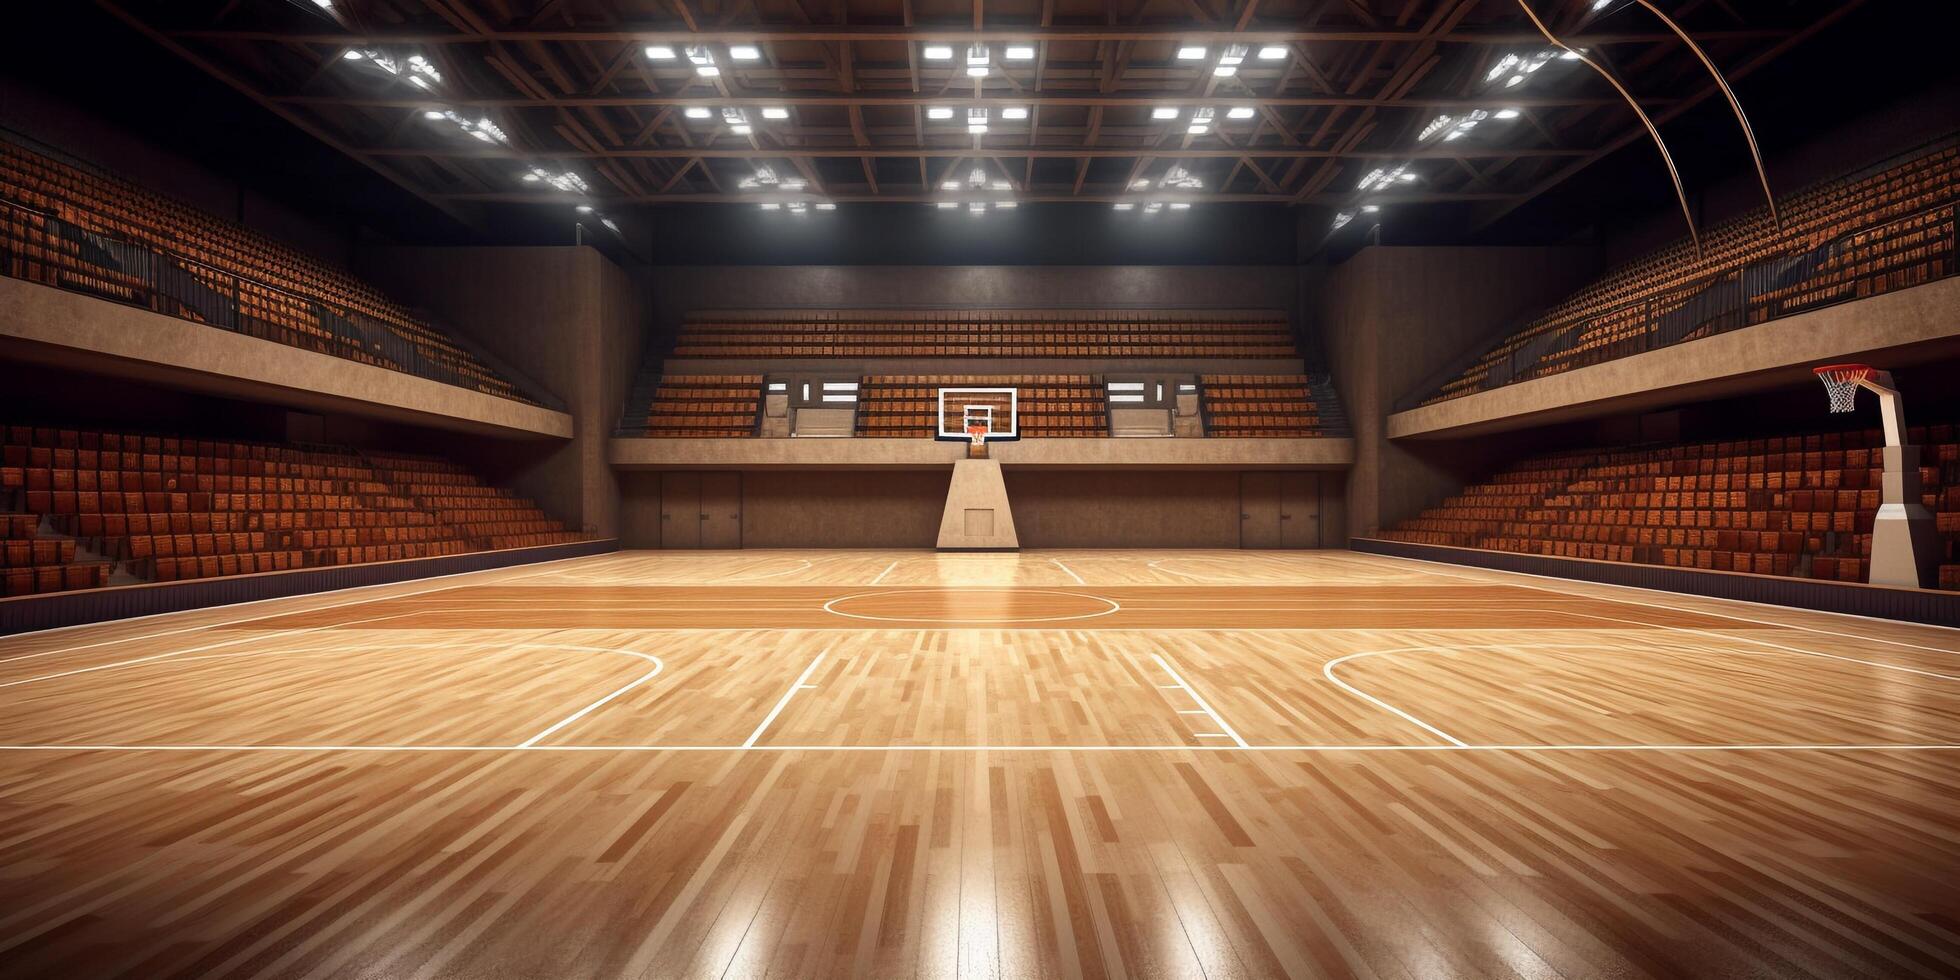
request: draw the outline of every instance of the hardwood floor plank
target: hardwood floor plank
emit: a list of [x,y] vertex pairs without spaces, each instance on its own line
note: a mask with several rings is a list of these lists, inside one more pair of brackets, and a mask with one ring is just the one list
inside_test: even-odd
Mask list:
[[[0,640],[0,926],[0,976],[1204,977],[1951,976],[1960,961],[1960,632],[1339,553],[1075,552],[975,555],[866,551],[618,555]],[[824,603],[865,592],[859,616],[827,614]]]

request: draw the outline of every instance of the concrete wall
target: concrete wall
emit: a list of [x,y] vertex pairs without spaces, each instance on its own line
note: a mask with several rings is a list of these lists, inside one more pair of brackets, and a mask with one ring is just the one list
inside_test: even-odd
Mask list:
[[563,401],[574,422],[571,440],[553,444],[480,443],[456,448],[496,479],[537,500],[550,513],[570,524],[610,536],[619,530],[618,482],[606,459],[606,446],[640,357],[644,319],[642,293],[632,276],[589,247],[437,248],[386,247],[365,251],[361,263],[364,274],[391,291],[438,312],[448,324],[500,359],[519,367],[543,388]]
[[1395,400],[1493,334],[1572,291],[1597,272],[1597,256],[1587,248],[1368,247],[1333,269],[1305,271],[1306,290],[1312,297],[1311,323],[1326,345],[1329,366],[1355,432],[1355,458],[1347,493],[1348,534],[1363,535],[1434,504],[1489,467],[1494,447],[1487,444],[1443,443],[1406,446],[1389,443],[1384,424]]
[[1233,472],[1024,472],[1008,470],[1005,477],[1022,548],[1106,548],[1129,547],[1194,548],[1235,548],[1239,546],[1240,474]]
[[566,437],[574,423],[566,414],[358,362],[309,351],[37,283],[0,276],[0,352],[7,360],[128,379],[204,394],[456,431],[522,437]]
[[1388,420],[1387,434],[1393,438],[1462,437],[1670,406],[1811,382],[1810,367],[1825,363],[1867,362],[1892,368],[1932,362],[1960,352],[1960,278],[1952,278],[1811,311],[1713,336],[1483,391],[1394,414]]

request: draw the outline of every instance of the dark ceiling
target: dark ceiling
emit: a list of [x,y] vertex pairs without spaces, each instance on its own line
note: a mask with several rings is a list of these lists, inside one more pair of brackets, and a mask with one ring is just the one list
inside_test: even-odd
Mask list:
[[[1548,241],[1676,205],[1664,167],[1636,116],[1602,78],[1580,63],[1556,59],[1511,87],[1501,59],[1550,50],[1515,0],[1030,0],[835,0],[819,10],[786,0],[332,0],[109,0],[21,6],[4,70],[303,208],[329,209],[398,240],[527,241],[562,238],[571,204],[581,201],[644,231],[669,204],[877,207],[885,215],[936,202],[1015,201],[1024,220],[1049,201],[1087,206],[1289,207],[1303,228],[1327,228],[1336,213],[1378,204],[1397,241]],[[1928,5],[1872,0],[1653,0],[1682,24],[1732,80],[1771,159],[1853,116],[1952,78],[1951,27],[1927,29]],[[1546,27],[1622,79],[1662,130],[1691,190],[1749,170],[1746,144],[1704,65],[1638,0],[1530,0]],[[1517,109],[1453,140],[1419,138],[1438,115]],[[1364,198],[1355,185],[1371,170],[1407,164],[1417,178]],[[495,122],[500,139],[473,138],[440,112]],[[984,40],[990,60],[981,78],[965,73],[965,45]],[[531,168],[584,181],[569,191],[520,178]],[[722,72],[704,78],[687,59],[689,46],[704,46]],[[1219,74],[1221,53],[1247,45],[1235,74]],[[969,135],[963,114],[988,109],[988,131]],[[1204,133],[1191,132],[1197,107],[1216,110]],[[412,85],[411,55],[434,70]],[[743,112],[749,133],[737,133],[727,109]],[[776,183],[743,188],[764,170]]]

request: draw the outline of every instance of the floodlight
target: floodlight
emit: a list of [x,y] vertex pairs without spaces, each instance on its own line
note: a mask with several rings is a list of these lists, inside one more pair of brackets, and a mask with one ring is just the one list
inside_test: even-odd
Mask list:
[[788,118],[789,113],[786,107],[772,106],[761,109],[761,116],[766,119],[778,120]]
[[1036,57],[1036,49],[1031,45],[1020,44],[1022,45],[1010,45],[1004,49],[1004,57],[1008,60],[1030,60]]
[[1280,45],[1270,45],[1259,48],[1258,57],[1262,60],[1278,60],[1287,57],[1289,52],[1287,47]]
[[759,48],[753,45],[737,45],[729,47],[729,55],[736,60],[757,60],[762,56]]
[[654,60],[673,60],[676,56],[676,51],[669,45],[649,45],[644,48],[645,57]]
[[1018,106],[1004,107],[1001,113],[1002,119],[1013,120],[1019,120],[1028,118],[1029,111],[1026,107]]
[[1255,109],[1250,106],[1236,106],[1229,109],[1227,114],[1228,118],[1237,119],[1241,119],[1252,118],[1255,114]]
[[1207,48],[1200,46],[1186,46],[1178,48],[1176,56],[1179,60],[1194,60],[1203,59],[1207,53]]
[[954,55],[951,46],[940,44],[925,46],[921,54],[929,60],[948,60]]
[[712,117],[712,112],[708,107],[698,106],[691,106],[684,109],[684,116],[691,119],[705,119]]
[[1151,118],[1159,120],[1172,119],[1177,118],[1181,112],[1180,108],[1173,106],[1159,106],[1152,110]]
[[926,112],[927,118],[938,120],[950,119],[953,115],[953,109],[949,107],[938,106],[928,107]]

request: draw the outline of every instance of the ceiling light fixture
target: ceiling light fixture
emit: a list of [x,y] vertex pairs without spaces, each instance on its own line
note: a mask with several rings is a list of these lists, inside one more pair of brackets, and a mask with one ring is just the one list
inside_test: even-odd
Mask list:
[[988,109],[980,107],[974,107],[969,109],[967,116],[967,131],[971,134],[985,134],[988,130]]
[[1117,211],[1126,211],[1133,210],[1135,206],[1133,202],[1117,202],[1113,204],[1113,209]]
[[952,118],[953,114],[953,110],[951,107],[937,106],[928,107],[926,112],[927,118],[937,120],[943,120]]
[[762,56],[758,46],[748,44],[731,46],[728,50],[731,57],[736,60],[757,60]]
[[1029,111],[1027,107],[1019,106],[1010,106],[1002,109],[1001,114],[1002,118],[1008,120],[1020,120],[1028,118]]
[[973,77],[983,77],[988,73],[990,56],[987,47],[980,45],[973,45],[968,48],[966,59],[966,75]]
[[687,57],[696,67],[697,74],[702,77],[717,77],[720,73],[720,69],[716,66],[714,57],[710,49],[704,46],[694,46],[687,49]]
[[1229,109],[1227,113],[1227,117],[1233,119],[1243,119],[1252,118],[1255,114],[1255,109],[1250,106],[1236,106]]
[[953,50],[949,45],[939,44],[925,46],[922,52],[923,57],[930,60],[946,60],[952,58]]
[[1279,60],[1288,56],[1289,52],[1287,47],[1280,45],[1270,45],[1259,48],[1258,57],[1262,60]]
[[710,108],[702,106],[691,106],[684,109],[684,116],[691,119],[706,119],[712,117],[712,112]]
[[1241,64],[1247,55],[1248,49],[1246,45],[1240,44],[1233,44],[1228,47],[1220,57],[1218,64],[1214,70],[1214,74],[1219,77],[1231,77],[1236,74],[1237,66]]
[[732,107],[724,107],[721,112],[723,123],[734,133],[738,135],[748,135],[753,131],[745,113],[740,109]]
[[589,189],[588,185],[577,173],[570,171],[555,173],[540,167],[534,167],[520,178],[526,182],[537,183],[541,182],[557,190],[568,192],[583,193]]
[[1205,58],[1207,54],[1207,48],[1203,46],[1184,46],[1177,50],[1176,57],[1180,60],[1197,60]]
[[1153,108],[1151,116],[1152,119],[1160,120],[1175,119],[1181,114],[1181,108],[1173,106],[1161,106]]
[[774,106],[763,107],[761,113],[762,117],[766,119],[779,120],[788,118],[789,113],[786,107]]
[[1036,50],[1034,46],[1025,44],[1008,45],[1004,51],[1004,58],[1008,60],[1033,60],[1036,56]]
[[1356,188],[1363,193],[1383,190],[1399,182],[1411,182],[1418,179],[1417,175],[1410,171],[1411,163],[1406,162],[1387,168],[1375,168],[1362,178]]
[[1200,107],[1194,111],[1187,127],[1187,132],[1192,135],[1202,135],[1208,133],[1216,111],[1210,107]]
[[652,60],[672,60],[677,56],[673,47],[666,45],[649,45],[644,48],[644,56]]

